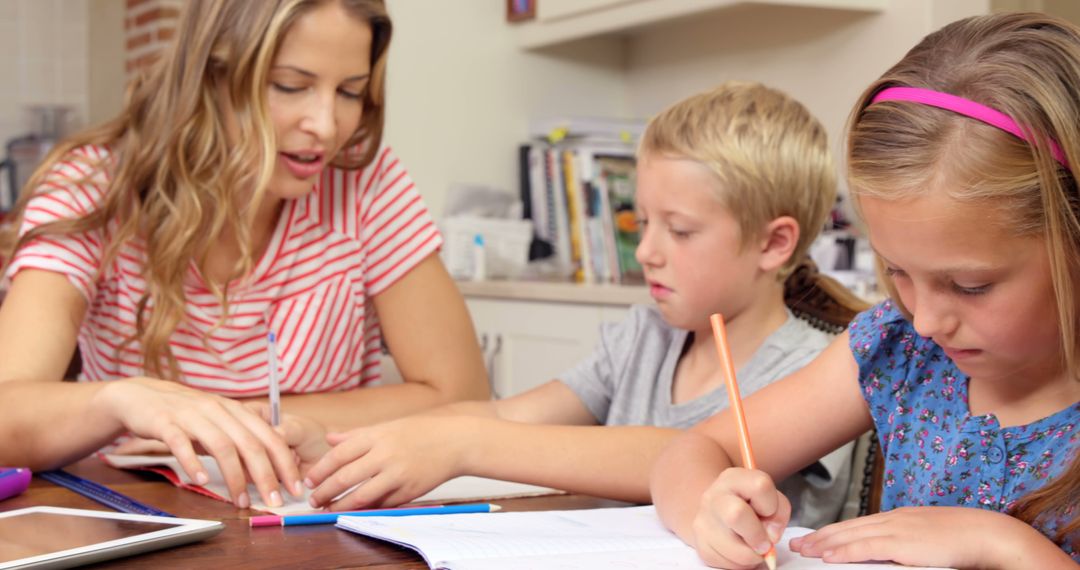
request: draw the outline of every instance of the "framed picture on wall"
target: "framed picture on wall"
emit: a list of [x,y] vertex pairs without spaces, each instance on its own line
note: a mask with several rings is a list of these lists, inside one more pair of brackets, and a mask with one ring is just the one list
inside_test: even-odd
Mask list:
[[535,18],[537,0],[506,0],[506,15],[507,21],[516,22],[530,20]]

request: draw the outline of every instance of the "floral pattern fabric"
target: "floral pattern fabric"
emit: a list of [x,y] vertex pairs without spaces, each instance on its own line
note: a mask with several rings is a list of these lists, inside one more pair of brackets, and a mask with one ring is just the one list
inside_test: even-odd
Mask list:
[[[965,506],[1005,512],[1020,498],[1065,473],[1080,447],[1080,402],[1076,402],[1051,415],[1027,425],[1002,427],[993,414],[971,416],[968,405],[968,378],[932,340],[917,335],[912,325],[888,300],[857,316],[850,326],[850,347],[859,366],[859,383],[877,429],[885,465],[881,511],[907,506]],[[1060,528],[1080,514],[1080,505],[1069,505],[1059,515],[1042,517],[1034,526],[1052,539]],[[1080,562],[1080,551],[1067,545],[1062,547],[1075,561]]]

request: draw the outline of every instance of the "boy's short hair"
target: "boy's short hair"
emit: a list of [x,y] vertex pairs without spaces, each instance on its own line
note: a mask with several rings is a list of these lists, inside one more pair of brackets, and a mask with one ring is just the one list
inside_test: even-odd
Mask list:
[[801,230],[796,250],[778,274],[782,280],[801,263],[819,229],[823,226],[836,198],[836,174],[824,127],[803,105],[781,91],[753,82],[729,81],[711,90],[687,98],[664,110],[649,122],[638,149],[639,158],[647,160],[650,155],[693,160],[709,168],[718,178],[722,190],[717,197],[739,220],[743,246],[748,245],[768,222],[784,215],[797,219]]

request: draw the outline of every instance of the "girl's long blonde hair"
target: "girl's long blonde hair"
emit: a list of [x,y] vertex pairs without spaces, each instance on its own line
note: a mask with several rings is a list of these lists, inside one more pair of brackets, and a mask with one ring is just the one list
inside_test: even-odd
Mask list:
[[[127,342],[138,341],[143,348],[144,368],[150,375],[180,379],[179,367],[169,348],[168,339],[185,318],[184,281],[193,262],[205,276],[208,254],[226,230],[235,232],[242,253],[228,281],[248,274],[254,263],[249,231],[273,172],[277,149],[267,103],[268,73],[284,35],[302,14],[327,1],[337,2],[372,27],[371,78],[364,94],[361,125],[331,164],[344,168],[359,168],[372,162],[381,141],[384,121],[386,59],[392,28],[382,0],[188,0],[171,46],[151,68],[129,86],[123,112],[111,121],[68,138],[55,147],[27,183],[13,212],[14,224],[0,239],[4,259],[10,261],[18,249],[41,236],[106,230],[107,244],[98,272],[108,271],[122,245],[137,239],[144,247],[146,292],[138,302],[135,334]],[[46,186],[61,161],[84,160],[91,177],[103,172],[110,178],[100,205],[85,216],[46,223],[18,236],[27,203],[37,194],[50,191]],[[227,93],[239,134],[231,144],[226,136],[220,94]],[[111,158],[100,162],[78,158],[75,150],[88,144],[108,147]],[[228,284],[208,283],[228,314]]]
[[720,181],[724,190],[716,196],[739,220],[742,245],[749,246],[767,223],[781,216],[791,216],[799,223],[800,235],[792,255],[779,271],[779,277],[784,280],[786,304],[798,315],[832,330],[844,326],[868,305],[835,280],[819,272],[808,256],[809,247],[824,226],[836,199],[836,172],[824,127],[804,106],[784,93],[757,83],[729,81],[709,91],[692,96],[666,109],[650,121],[640,143],[639,154],[678,157],[704,164]]
[[[1073,169],[1080,167],[1080,28],[1044,13],[1005,13],[959,20],[928,36],[864,92],[849,121],[848,174],[853,194],[893,200],[925,192],[937,176],[956,182],[948,187],[952,198],[991,207],[1007,215],[1016,236],[1033,236],[1045,239],[1060,327],[1062,363],[1070,377],[1080,382],[1080,243],[1080,198],[1075,175],[1053,158],[1049,142],[1056,141]],[[1032,144],[978,121],[926,105],[898,102],[869,103],[877,92],[891,86],[919,87],[944,92],[978,102],[1006,114],[1021,125]],[[1042,515],[1080,504],[1080,452],[1060,478],[1018,500],[1011,513],[1030,524]],[[1059,542],[1080,529],[1080,516],[1060,531]],[[878,271],[896,303],[908,317],[890,279]]]

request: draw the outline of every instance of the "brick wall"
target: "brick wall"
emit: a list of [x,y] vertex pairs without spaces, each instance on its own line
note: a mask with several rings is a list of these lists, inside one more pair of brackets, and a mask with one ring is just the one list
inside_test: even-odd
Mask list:
[[153,62],[159,55],[161,50],[174,35],[180,10],[185,0],[126,0],[125,34],[126,38],[126,55],[125,68],[129,76]]

